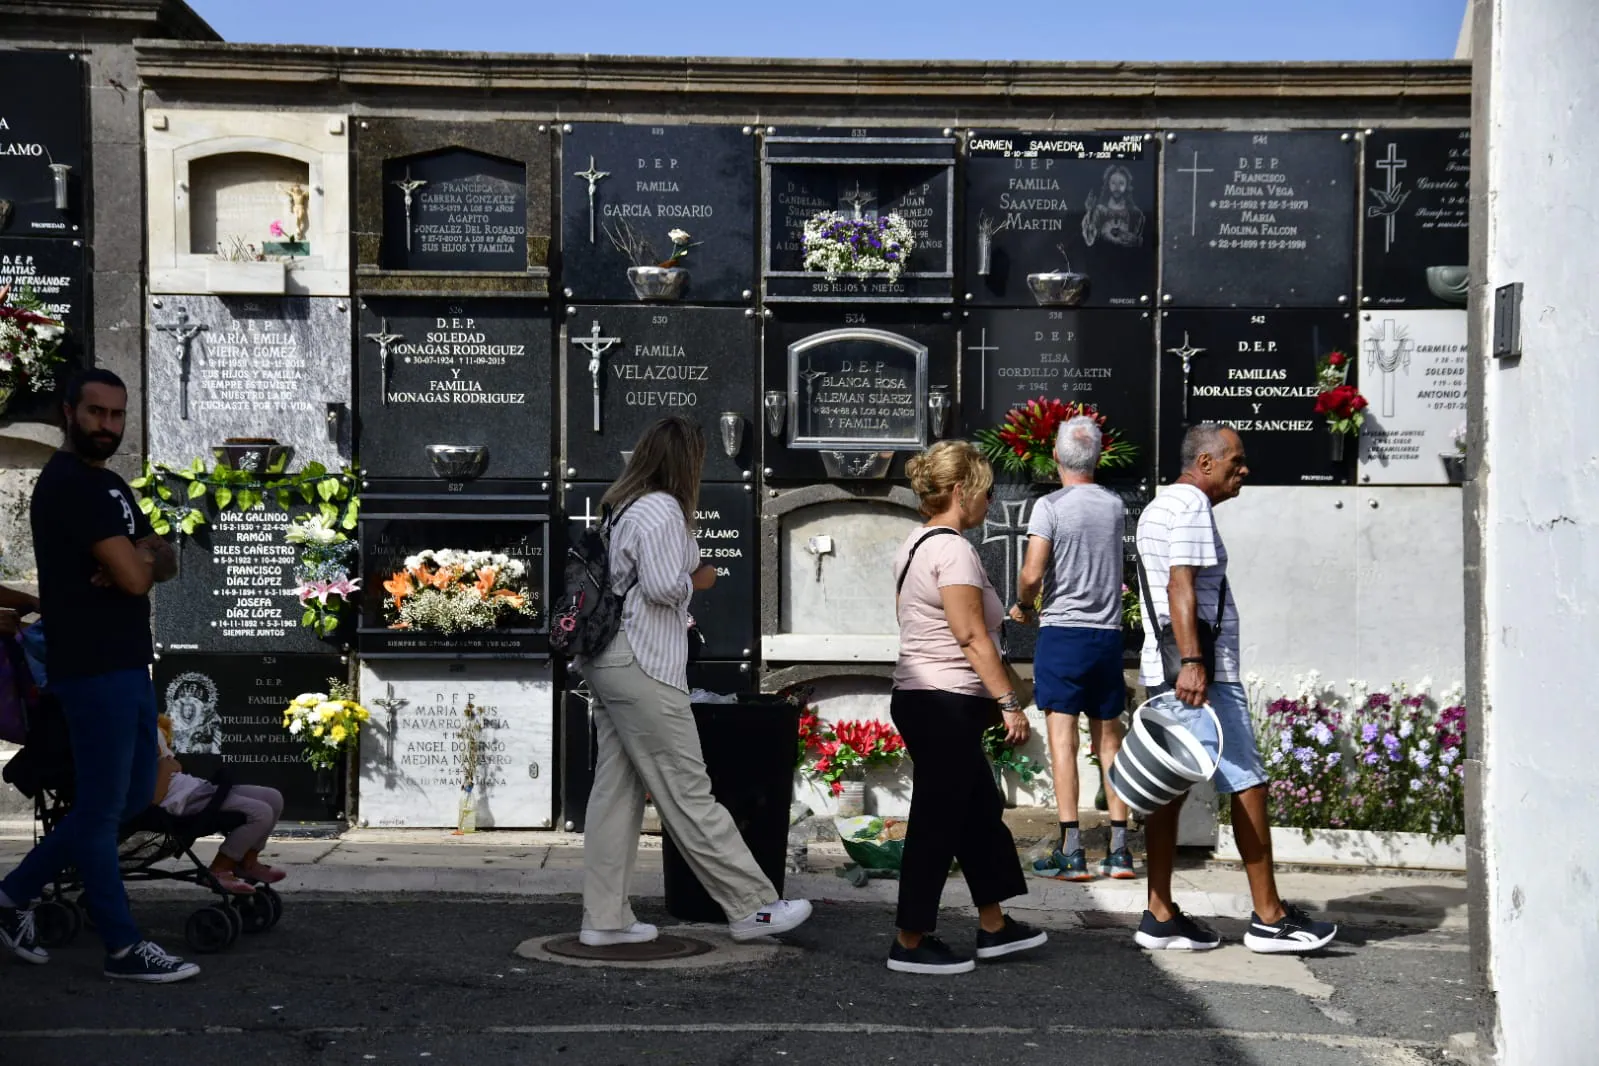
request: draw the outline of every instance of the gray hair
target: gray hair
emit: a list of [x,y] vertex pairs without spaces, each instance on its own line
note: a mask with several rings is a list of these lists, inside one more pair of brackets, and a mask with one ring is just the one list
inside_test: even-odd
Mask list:
[[1095,419],[1085,415],[1078,415],[1059,425],[1055,447],[1055,456],[1058,464],[1065,470],[1082,475],[1092,475],[1098,466],[1102,448],[1102,433]]
[[1229,428],[1219,423],[1207,422],[1191,426],[1186,432],[1183,438],[1180,455],[1181,467],[1185,471],[1193,467],[1201,454],[1208,454],[1216,458],[1220,458],[1223,442],[1222,434]]

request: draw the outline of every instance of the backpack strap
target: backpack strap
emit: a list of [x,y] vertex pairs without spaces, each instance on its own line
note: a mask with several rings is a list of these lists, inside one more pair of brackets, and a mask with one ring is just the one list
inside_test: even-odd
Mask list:
[[901,592],[912,562],[917,551],[925,542],[931,538],[942,534],[957,535],[955,530],[945,527],[935,527],[918,539],[908,553],[906,565],[897,577],[896,588],[896,599]]

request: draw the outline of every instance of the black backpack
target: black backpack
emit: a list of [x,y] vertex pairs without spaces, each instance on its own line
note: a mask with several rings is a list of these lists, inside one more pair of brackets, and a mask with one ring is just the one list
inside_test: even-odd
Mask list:
[[551,619],[549,643],[554,652],[572,657],[593,657],[606,649],[620,630],[626,590],[619,593],[612,588],[610,577],[609,536],[611,529],[629,507],[630,503],[612,515],[607,507],[598,526],[586,528],[567,552],[564,593],[556,603]]

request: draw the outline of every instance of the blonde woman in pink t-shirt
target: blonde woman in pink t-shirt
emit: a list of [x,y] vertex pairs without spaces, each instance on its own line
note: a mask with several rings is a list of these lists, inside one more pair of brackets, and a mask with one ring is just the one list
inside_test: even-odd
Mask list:
[[894,558],[900,640],[890,712],[914,763],[915,783],[902,862],[896,936],[887,968],[905,973],[946,974],[972,971],[976,963],[933,936],[941,894],[952,861],[958,859],[980,917],[975,956],[989,960],[1042,946],[1047,935],[1006,916],[1000,901],[1027,893],[1025,879],[982,744],[982,733],[1000,711],[1011,743],[1024,743],[1030,732],[997,647],[1004,611],[973,546],[959,533],[982,524],[992,496],[993,471],[974,444],[944,440],[907,463],[907,473],[927,522],[908,537]]

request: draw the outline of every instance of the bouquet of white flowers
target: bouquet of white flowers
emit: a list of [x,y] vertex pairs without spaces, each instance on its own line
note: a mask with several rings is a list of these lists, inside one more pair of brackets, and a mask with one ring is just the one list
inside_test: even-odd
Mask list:
[[915,247],[915,235],[902,216],[892,213],[874,219],[851,218],[836,212],[820,212],[806,222],[803,229],[804,270],[824,272],[830,281],[841,274],[871,274],[886,273],[890,281],[897,281]]
[[42,313],[42,304],[29,293],[9,299],[10,286],[0,287],[0,389],[9,394],[25,384],[35,391],[44,391],[53,386],[55,369],[62,361],[59,349],[65,330],[62,324]]
[[404,567],[384,582],[391,628],[432,630],[447,633],[494,628],[511,617],[535,618],[537,613],[524,582],[526,570],[524,564],[501,553],[446,549],[425,551],[404,560]]

